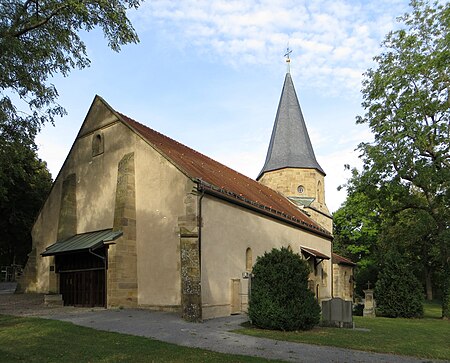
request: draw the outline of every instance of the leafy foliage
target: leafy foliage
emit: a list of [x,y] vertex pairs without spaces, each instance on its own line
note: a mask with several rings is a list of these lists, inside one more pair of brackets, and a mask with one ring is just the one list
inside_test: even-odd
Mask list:
[[0,265],[24,264],[31,247],[31,228],[40,209],[51,188],[52,180],[45,163],[41,161],[29,146],[17,142],[4,145],[0,148],[0,229],[2,233],[0,240]]
[[56,101],[59,93],[49,80],[56,74],[67,76],[73,68],[82,69],[90,65],[85,46],[79,35],[80,30],[89,31],[97,27],[101,28],[110,47],[115,51],[119,51],[121,46],[128,43],[135,43],[139,40],[126,14],[127,8],[137,8],[140,0],[42,0],[38,1],[24,0],[7,0],[0,3],[0,209],[2,236],[0,240],[0,262],[5,263],[23,263],[30,246],[30,232],[33,221],[50,187],[51,178],[46,166],[36,155],[35,137],[44,123],[54,121],[55,117],[64,115],[66,111]]
[[[350,259],[357,264],[354,275],[355,281],[355,291],[357,295],[364,296],[363,290],[367,288],[367,282],[369,282],[374,286],[378,272],[378,241],[381,230],[381,219],[377,206],[364,192],[357,190],[352,190],[348,195],[346,200],[343,204],[333,215],[333,229],[334,233],[333,250],[337,253]],[[357,171],[353,170],[353,177],[349,182],[349,184],[358,179],[359,175]]]
[[0,138],[11,134],[32,140],[43,123],[53,121],[55,117],[65,115],[65,109],[55,102],[58,95],[55,86],[48,82],[51,77],[58,73],[67,76],[72,68],[82,69],[89,65],[85,45],[78,34],[80,30],[89,31],[96,27],[101,27],[111,49],[119,52],[121,45],[139,40],[126,15],[126,9],[139,6],[139,0],[43,0],[39,1],[23,0],[7,0],[0,3]]
[[423,316],[422,286],[413,273],[412,270],[405,261],[402,255],[392,252],[386,258],[383,268],[381,270],[375,289],[375,295],[377,303],[377,314],[381,313],[382,316],[395,318],[399,317],[408,318],[415,318]]
[[262,328],[291,331],[296,330],[309,330],[320,322],[320,307],[313,294],[308,288],[309,265],[298,256],[284,247],[280,250],[274,249],[258,258],[253,270],[251,297],[249,305],[249,317],[253,324]]
[[359,147],[363,154],[364,168],[356,183],[350,186],[350,192],[357,190],[363,193],[379,207],[379,212],[384,214],[383,221],[387,222],[408,211],[421,211],[420,218],[424,218],[420,224],[427,227],[423,241],[427,244],[434,244],[439,250],[439,265],[444,272],[443,291],[443,317],[450,317],[450,188],[450,51],[450,3],[442,3],[412,0],[412,11],[399,19],[403,22],[403,28],[389,33],[383,43],[383,52],[374,58],[378,66],[366,72],[362,91],[365,114],[357,118],[357,122],[369,125],[374,135],[374,143],[362,143]]
[[430,301],[433,297],[433,281],[437,279],[439,271],[439,245],[434,238],[436,227],[435,221],[426,211],[418,209],[407,209],[399,211],[393,208],[402,189],[397,190],[394,183],[380,187],[368,183],[368,175],[359,173],[353,169],[352,178],[347,181],[348,195],[341,208],[333,214],[335,239],[333,248],[336,252],[349,258],[358,264],[355,274],[357,295],[363,296],[363,289],[367,288],[367,282],[370,282],[374,287],[380,267],[385,255],[394,247],[406,260],[412,262],[411,267],[427,288],[427,297]]
[[380,220],[374,205],[365,194],[357,191],[348,195],[347,199],[343,204],[333,215],[333,219],[334,225],[333,230],[336,236],[334,242],[334,247],[337,253],[347,256],[353,260],[357,260],[363,262],[370,259],[376,243],[379,232]]

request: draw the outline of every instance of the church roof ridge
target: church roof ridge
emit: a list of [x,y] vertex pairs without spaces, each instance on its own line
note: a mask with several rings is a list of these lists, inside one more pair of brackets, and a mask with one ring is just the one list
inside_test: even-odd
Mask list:
[[301,168],[316,169],[324,175],[326,174],[317,161],[314,152],[309,136],[290,72],[287,72],[285,78],[272,133],[266,159],[263,167],[257,178],[257,181],[266,172],[287,168]]
[[213,193],[219,194],[229,200],[236,201],[260,210],[272,216],[280,218],[327,237],[331,238],[330,233],[313,221],[303,212],[298,209],[280,193],[197,151],[119,112],[115,111],[124,122],[147,141],[160,153],[173,163],[187,176],[200,182],[202,188]]

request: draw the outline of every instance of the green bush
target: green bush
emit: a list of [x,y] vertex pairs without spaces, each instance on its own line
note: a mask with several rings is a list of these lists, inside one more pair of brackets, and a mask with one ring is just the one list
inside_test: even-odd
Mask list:
[[313,294],[308,288],[308,276],[310,272],[309,265],[298,256],[284,247],[280,250],[274,249],[257,258],[253,271],[251,298],[249,304],[249,317],[252,323],[260,328],[290,331],[297,330],[309,330],[320,322],[320,307]]
[[413,273],[411,268],[407,265],[403,256],[398,253],[392,252],[385,257],[384,265],[381,270],[375,288],[375,298],[377,306],[377,315],[395,318],[397,317],[410,318],[423,317],[423,290],[421,284]]

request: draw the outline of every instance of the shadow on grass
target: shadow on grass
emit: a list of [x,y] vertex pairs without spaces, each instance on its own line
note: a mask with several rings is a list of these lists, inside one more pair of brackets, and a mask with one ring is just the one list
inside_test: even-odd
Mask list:
[[267,361],[260,358],[218,353],[200,349],[183,347],[142,337],[123,334],[99,331],[93,329],[77,326],[71,323],[37,318],[23,318],[0,315],[0,363],[7,363],[24,362],[29,363],[47,362],[52,363],[71,363],[76,362],[105,363],[128,362],[140,363],[155,362],[256,362]]

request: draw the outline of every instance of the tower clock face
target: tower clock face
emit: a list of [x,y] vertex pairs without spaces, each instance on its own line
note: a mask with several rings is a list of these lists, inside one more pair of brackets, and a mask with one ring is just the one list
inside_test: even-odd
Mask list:
[[304,186],[300,185],[297,187],[298,194],[299,193],[301,194],[304,193]]

